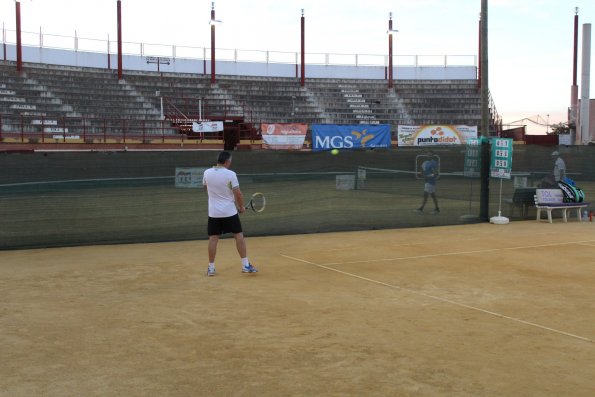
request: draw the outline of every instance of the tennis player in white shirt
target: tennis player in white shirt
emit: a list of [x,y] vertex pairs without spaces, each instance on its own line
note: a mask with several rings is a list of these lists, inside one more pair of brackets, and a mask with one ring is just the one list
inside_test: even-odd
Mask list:
[[230,170],[232,159],[230,152],[224,151],[219,153],[216,166],[206,170],[203,175],[203,183],[208,194],[208,233],[209,237],[208,250],[209,263],[207,272],[207,276],[215,276],[215,260],[218,242],[221,235],[227,233],[233,233],[237,250],[242,262],[242,273],[255,273],[259,271],[250,264],[247,255],[247,249],[239,214],[245,212],[244,200],[239,185],[236,173]]

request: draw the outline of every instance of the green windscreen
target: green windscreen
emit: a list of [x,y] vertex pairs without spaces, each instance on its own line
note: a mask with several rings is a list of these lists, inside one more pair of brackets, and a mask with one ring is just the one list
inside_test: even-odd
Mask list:
[[[215,164],[218,151],[198,151],[54,152],[0,153],[0,249],[207,239],[207,196],[200,182],[200,171]],[[421,148],[401,148],[389,150],[343,151],[334,156],[330,152],[246,151],[233,152],[232,169],[236,172],[247,204],[253,193],[260,192],[266,196],[266,208],[261,212],[247,211],[241,217],[245,236],[255,236],[449,225],[480,221],[480,178],[465,176],[465,146],[433,147],[431,153]],[[511,216],[514,189],[537,187],[553,168],[552,148],[515,144],[513,158],[513,177],[503,181],[500,195],[500,179],[490,179],[489,200],[489,216],[497,215],[500,208],[503,216]],[[585,191],[587,202],[595,195],[594,178],[595,151],[591,146],[559,149],[566,162],[569,176]],[[436,180],[435,190],[440,212],[435,214],[433,198],[429,196],[423,212],[416,212],[423,200],[425,180],[420,170],[421,164],[433,155],[439,164],[439,175]],[[536,216],[534,211],[527,214],[512,213],[511,220],[527,219]]]

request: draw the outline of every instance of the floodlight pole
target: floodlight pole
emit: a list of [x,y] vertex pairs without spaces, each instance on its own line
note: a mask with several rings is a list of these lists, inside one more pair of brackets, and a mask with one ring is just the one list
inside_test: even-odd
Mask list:
[[570,141],[571,145],[576,144],[577,113],[578,101],[577,69],[578,59],[578,28],[579,24],[578,13],[579,10],[578,7],[575,8],[574,25],[573,61],[573,77],[571,89],[571,104],[569,116]]
[[300,11],[302,12],[301,19],[301,58],[300,73],[300,86],[303,87],[305,86],[305,23],[304,8]]
[[590,111],[589,107],[590,103],[590,73],[591,65],[590,61],[591,57],[591,23],[587,23],[583,24],[582,37],[582,56],[581,79],[580,119],[580,132],[581,142],[583,145],[587,145],[591,142],[590,127]]
[[123,69],[122,50],[122,27],[121,4],[121,0],[117,0],[117,27],[118,53],[117,57],[118,67],[118,80],[122,80],[123,76],[122,69]]
[[211,17],[211,85],[216,84],[216,80],[215,75],[216,71],[215,38],[215,13],[214,2],[212,2]]
[[17,0],[15,3],[16,9],[16,22],[17,56],[17,71],[20,72],[23,70],[22,59],[22,52],[21,29],[21,16],[20,1]]
[[481,89],[481,62],[482,58],[481,54],[482,52],[481,47],[482,35],[481,14],[480,15],[478,25],[478,62],[477,81],[477,85],[478,89]]
[[489,179],[490,157],[490,148],[488,140],[490,120],[489,103],[488,68],[488,0],[481,0],[481,24],[480,47],[481,51],[480,56],[480,66],[481,74],[480,78],[481,104],[481,113],[482,117],[481,126],[481,139],[482,137],[481,152],[480,185],[480,219],[484,221],[489,221]]
[[7,55],[6,36],[6,30],[3,21],[2,32],[3,50],[3,60],[6,61],[7,59]]
[[389,53],[388,64],[388,88],[391,89],[393,88],[393,41],[392,16],[392,12],[389,13],[388,32]]

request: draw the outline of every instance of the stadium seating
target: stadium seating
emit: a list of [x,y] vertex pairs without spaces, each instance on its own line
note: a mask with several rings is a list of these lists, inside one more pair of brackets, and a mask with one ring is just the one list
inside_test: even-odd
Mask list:
[[14,62],[0,60],[0,111],[2,132],[38,132],[43,129],[57,134],[68,130],[72,133],[99,134],[104,133],[116,134],[126,130],[128,134],[180,134],[179,125],[170,121],[162,122],[161,103],[165,99],[166,118],[173,118],[167,111],[167,105],[185,114],[191,110],[198,119],[200,98],[202,118],[236,121],[242,140],[255,131],[261,122],[278,123],[296,122],[303,123],[362,124],[390,124],[395,135],[399,124],[419,125],[426,124],[448,124],[479,125],[481,118],[480,94],[476,80],[396,80],[394,90],[388,90],[386,80],[306,79],[305,88],[300,86],[297,78],[230,76],[218,76],[216,85],[210,85],[210,75],[124,71],[124,80],[118,80],[116,72],[110,69],[70,67],[25,63],[24,73],[17,73]]

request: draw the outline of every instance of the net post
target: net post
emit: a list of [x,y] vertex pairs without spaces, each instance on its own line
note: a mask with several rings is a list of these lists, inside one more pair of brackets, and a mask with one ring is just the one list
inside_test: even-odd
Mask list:
[[490,146],[489,141],[486,137],[482,137],[481,146],[481,156],[480,179],[480,220],[488,222],[489,218],[489,179],[490,157]]

